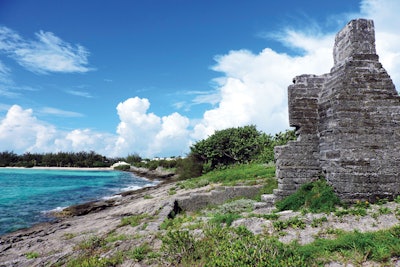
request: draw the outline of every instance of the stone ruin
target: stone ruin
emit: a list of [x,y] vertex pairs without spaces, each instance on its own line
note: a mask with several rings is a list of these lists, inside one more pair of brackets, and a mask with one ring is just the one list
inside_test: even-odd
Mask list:
[[278,188],[274,192],[275,198],[280,199],[295,192],[302,184],[324,177],[343,201],[353,202],[357,200],[366,200],[373,202],[380,198],[392,199],[400,193],[400,98],[390,77],[381,64],[375,50],[374,24],[372,20],[358,19],[350,21],[336,36],[333,52],[334,65],[330,73],[319,75],[301,75],[293,78],[293,84],[288,87],[289,117],[290,126],[296,128],[297,140],[275,149],[276,167],[276,176],[278,180]]

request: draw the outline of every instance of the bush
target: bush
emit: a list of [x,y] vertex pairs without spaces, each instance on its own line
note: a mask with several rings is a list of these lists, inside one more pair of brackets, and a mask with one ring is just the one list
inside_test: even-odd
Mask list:
[[259,154],[263,147],[262,140],[263,142],[263,134],[257,130],[255,125],[241,127],[224,129],[224,130],[217,131],[212,135],[206,139],[199,141],[191,147],[191,153],[202,159],[204,163],[210,164],[211,169],[215,169],[218,165],[224,165],[224,166],[236,163],[247,163],[254,159]]
[[192,154],[187,157],[188,158],[180,159],[177,163],[177,167],[176,172],[179,176],[179,179],[183,180],[198,177],[202,175],[203,167],[201,160],[197,157]]
[[116,167],[115,165],[114,170],[125,171],[129,171],[131,166],[130,165],[122,164],[117,166]]
[[239,214],[233,213],[216,213],[210,221],[210,222],[218,225],[225,224],[228,226],[229,226],[233,223],[232,222],[241,217]]
[[332,187],[328,185],[325,180],[321,179],[316,181],[302,185],[298,191],[291,195],[276,203],[276,208],[281,211],[284,210],[292,210],[296,211],[302,208],[308,209],[312,212],[328,212],[335,211],[336,206],[340,204],[340,200],[335,194]]

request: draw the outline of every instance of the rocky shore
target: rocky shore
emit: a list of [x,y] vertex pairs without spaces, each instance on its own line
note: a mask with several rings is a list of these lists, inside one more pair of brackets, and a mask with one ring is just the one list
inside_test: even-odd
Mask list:
[[[120,236],[125,236],[129,238],[113,242],[112,248],[104,252],[100,257],[107,257],[118,252],[126,252],[147,243],[154,251],[160,250],[162,243],[159,235],[163,233],[161,226],[166,219],[172,217],[183,209],[187,211],[201,209],[210,204],[215,206],[224,202],[228,199],[232,198],[253,196],[258,190],[257,186],[249,186],[225,187],[217,185],[210,185],[195,189],[181,189],[171,177],[157,186],[124,193],[112,199],[82,204],[70,207],[58,214],[58,218],[55,222],[39,224],[31,228],[18,231],[0,236],[0,267],[19,266],[67,266],[72,259],[79,257],[83,246],[94,240],[104,240],[111,237]],[[289,243],[297,239],[300,244],[312,243],[316,236],[325,234],[336,229],[347,231],[357,230],[363,232],[390,228],[399,223],[397,212],[400,208],[400,204],[390,202],[383,206],[388,212],[377,216],[382,206],[373,206],[366,216],[347,215],[340,218],[334,215],[318,214],[302,214],[298,212],[285,211],[278,214],[278,219],[283,221],[298,218],[305,222],[305,228],[286,228],[280,235],[273,225],[273,221],[263,218],[249,217],[247,212],[241,218],[233,222],[232,227],[244,226],[255,234],[279,235],[281,242]],[[123,224],[123,219],[133,216],[147,216],[148,220],[137,225]],[[272,208],[255,201],[252,214],[269,214]],[[153,266],[152,263],[136,261],[127,257],[119,266]],[[322,217],[326,217],[327,221],[321,222],[318,226],[312,225]],[[352,266],[338,263],[333,263],[326,266]],[[400,266],[398,262],[394,258],[392,266]],[[154,266],[163,266],[158,262]],[[364,266],[375,266],[372,264]]]

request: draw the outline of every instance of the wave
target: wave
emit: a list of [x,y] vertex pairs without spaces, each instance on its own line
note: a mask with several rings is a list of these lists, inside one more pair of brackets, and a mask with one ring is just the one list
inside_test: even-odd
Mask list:
[[60,212],[67,208],[68,206],[64,207],[57,207],[53,209],[49,210],[41,211],[42,214],[51,214]]
[[113,199],[122,198],[122,195],[111,195],[113,196],[108,196],[102,197],[102,200],[109,200]]

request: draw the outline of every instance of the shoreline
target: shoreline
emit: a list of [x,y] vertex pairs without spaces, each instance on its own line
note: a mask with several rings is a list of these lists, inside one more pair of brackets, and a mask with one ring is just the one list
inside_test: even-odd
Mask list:
[[92,171],[110,171],[115,170],[111,167],[92,167],[94,168],[88,167],[47,167],[36,166],[32,167],[0,167],[0,169],[25,169],[30,170],[28,169],[45,170],[73,170]]
[[[119,230],[122,218],[136,214],[140,214],[147,212],[155,216],[162,210],[168,207],[169,190],[173,185],[173,183],[161,183],[155,186],[142,188],[125,193],[121,198],[91,203],[87,203],[87,212],[56,217],[54,221],[38,223],[30,227],[18,230],[0,235],[0,266],[19,266],[23,267],[51,265],[61,262],[66,258],[76,254],[76,246],[86,240],[90,240],[94,236],[103,236]],[[154,229],[155,232],[165,217],[160,215],[160,220],[150,223],[146,230]],[[32,252],[39,253],[39,257],[30,259],[25,256]],[[135,231],[133,226],[131,232],[128,225],[128,233],[133,235]],[[152,196],[148,199],[146,196]]]
[[[159,170],[150,170],[146,168],[140,168],[132,166],[130,170],[124,172],[130,173],[139,178],[147,180],[154,185],[148,185],[135,189],[117,192],[106,197],[101,197],[91,201],[86,201],[65,207],[60,210],[50,210],[46,212],[46,217],[50,218],[50,221],[38,222],[28,227],[19,229],[1,234],[0,235],[0,239],[4,236],[17,233],[20,231],[28,231],[37,227],[43,224],[49,224],[61,222],[66,219],[98,212],[118,205],[128,197],[133,197],[141,194],[144,192],[159,188],[172,182],[175,174],[158,169]],[[120,170],[115,170],[111,167],[96,167],[92,168],[86,167],[34,167],[30,168],[22,167],[0,167],[0,169],[13,169],[56,170],[85,171],[118,171]]]

